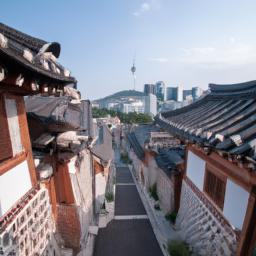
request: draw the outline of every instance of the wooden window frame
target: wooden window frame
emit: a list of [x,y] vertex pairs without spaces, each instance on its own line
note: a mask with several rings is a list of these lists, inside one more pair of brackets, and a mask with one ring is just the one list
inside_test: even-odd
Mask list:
[[[226,186],[227,182],[227,177],[223,175],[219,172],[212,166],[209,166],[207,163],[205,169],[204,182],[203,191],[212,202],[222,211],[224,207],[225,199]],[[223,187],[223,191],[221,195],[221,199],[217,200],[215,199],[213,195],[208,192],[208,184],[209,174],[214,176],[217,180],[222,182]]]
[[1,93],[0,96],[0,114],[3,119],[2,126],[0,129],[4,129],[5,130],[5,134],[2,134],[3,138],[1,138],[5,141],[7,141],[3,144],[7,147],[4,149],[9,149],[6,152],[1,154],[0,163],[4,162],[7,160],[11,159],[13,156],[12,144],[11,143],[10,135],[8,123],[6,110],[5,103],[5,94]]
[[[6,119],[6,128],[7,128],[11,147],[10,150],[11,151],[10,156],[0,160],[0,175],[4,174],[7,171],[25,160],[27,156],[27,153],[24,147],[22,139],[22,133],[20,125],[20,121],[18,105],[18,97],[14,95],[6,93],[0,93],[0,103],[3,108],[3,112],[4,116]],[[15,102],[17,110],[18,123],[20,131],[20,137],[22,148],[23,148],[21,152],[14,154],[12,146],[12,144],[10,136],[9,126],[7,118],[6,104],[4,100],[9,99],[15,100]]]

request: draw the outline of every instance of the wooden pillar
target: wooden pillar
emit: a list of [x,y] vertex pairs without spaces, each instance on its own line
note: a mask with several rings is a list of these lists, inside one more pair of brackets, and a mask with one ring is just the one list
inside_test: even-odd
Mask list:
[[237,256],[246,255],[250,256],[256,243],[256,186],[252,191],[251,193],[248,201],[248,205],[241,234],[236,254]]
[[31,178],[32,183],[34,187],[37,186],[37,179],[34,161],[33,156],[32,148],[30,138],[26,113],[24,99],[22,96],[17,96],[15,97],[16,101],[18,114],[19,119],[19,123],[21,134],[21,140],[24,147],[26,151],[27,155],[27,160]]
[[177,213],[179,209],[180,205],[181,190],[182,186],[182,174],[180,173],[176,174],[173,177],[174,183],[173,181],[174,187],[174,211]]

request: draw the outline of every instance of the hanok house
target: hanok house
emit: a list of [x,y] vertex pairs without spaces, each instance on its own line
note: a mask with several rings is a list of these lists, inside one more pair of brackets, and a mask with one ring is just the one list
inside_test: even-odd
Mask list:
[[194,251],[200,255],[251,255],[256,246],[256,186],[255,159],[256,132],[255,128],[256,122],[256,81],[231,85],[210,85],[210,93],[200,100],[187,107],[161,114],[156,117],[156,121],[159,125],[170,133],[186,143],[186,170],[183,178],[179,212],[176,222],[177,228],[181,230],[185,239],[194,247]]
[[115,172],[113,160],[114,158],[114,154],[112,144],[112,134],[109,128],[104,124],[98,123],[97,128],[97,139],[92,147],[93,161],[93,165],[95,177],[95,212],[100,214],[100,211],[104,205],[106,193],[113,193],[113,180]]
[[66,84],[75,83],[75,79],[69,75],[69,72],[60,65],[56,60],[60,53],[60,45],[57,43],[48,43],[42,40],[29,36],[14,29],[8,27],[1,23],[0,26],[0,255],[60,255],[54,237],[54,225],[52,217],[48,191],[43,187],[39,186],[35,169],[28,128],[24,100],[23,96],[37,94],[41,93],[56,94],[61,92]]
[[140,185],[147,191],[150,191],[156,185],[157,195],[159,199],[159,204],[161,209],[165,214],[177,211],[179,206],[179,198],[181,186],[181,174],[184,167],[184,149],[179,140],[168,133],[164,132],[158,127],[153,124],[151,125],[141,125],[133,128],[133,130],[127,136],[129,143],[127,151],[129,152],[129,156],[133,163],[133,169],[135,176],[138,180]]
[[83,256],[84,251],[93,240],[93,234],[90,233],[90,227],[94,222],[94,208],[93,210],[94,193],[93,189],[94,183],[93,160],[90,147],[93,140],[92,118],[91,105],[88,100],[81,100],[79,92],[72,88],[66,87],[62,96],[56,97],[33,96],[26,99],[26,107],[28,120],[37,172],[39,179],[49,190],[58,237],[58,243],[63,247],[72,251],[75,255],[80,252]]

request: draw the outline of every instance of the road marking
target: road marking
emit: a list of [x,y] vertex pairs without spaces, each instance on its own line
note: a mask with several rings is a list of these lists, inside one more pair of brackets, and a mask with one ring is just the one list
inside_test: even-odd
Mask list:
[[125,185],[131,186],[135,186],[135,183],[116,183],[116,185],[127,186]]
[[118,220],[124,220],[139,219],[148,219],[148,216],[146,215],[117,215],[113,217],[115,218],[113,219]]

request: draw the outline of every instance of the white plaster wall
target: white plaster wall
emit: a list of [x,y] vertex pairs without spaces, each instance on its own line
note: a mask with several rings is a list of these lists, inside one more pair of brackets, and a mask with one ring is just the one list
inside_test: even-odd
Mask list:
[[159,169],[154,158],[152,157],[151,157],[148,163],[148,174],[149,186],[152,186],[155,182],[156,184],[157,178],[157,177]]
[[190,151],[188,151],[187,170],[187,174],[186,174],[193,183],[194,183],[202,192],[204,183],[205,165],[205,161],[200,158]]
[[20,164],[14,167],[14,168],[0,176],[0,207],[1,213],[0,211],[0,216],[4,215],[13,205],[32,188],[31,180],[29,171],[27,163],[27,161],[25,161]]
[[82,229],[82,235],[81,233],[82,241],[86,238],[88,233],[89,227],[92,221],[93,217],[93,213],[92,202],[93,202],[92,195],[92,175],[91,156],[89,151],[83,150],[80,154],[80,163],[78,169],[76,166],[77,156],[70,160],[69,167],[69,171],[76,204],[79,208],[78,207],[78,211],[80,218],[80,222]]
[[96,208],[96,212],[99,212],[104,202],[105,197],[106,185],[106,181],[105,177],[102,173],[98,173],[95,177],[95,190]]
[[17,111],[16,101],[13,99],[5,99],[5,103],[6,109],[7,118],[9,130],[11,141],[13,154],[14,156],[21,152],[23,148],[22,145],[21,140],[19,123]]
[[223,212],[225,217],[229,220],[231,224],[237,228],[242,229],[244,218],[246,213],[249,196],[249,193],[246,191],[241,187],[237,185],[230,180],[228,178],[227,182],[225,195],[224,208]]

